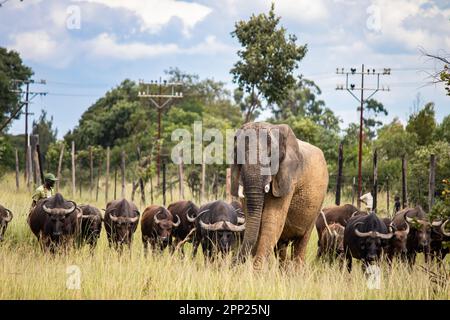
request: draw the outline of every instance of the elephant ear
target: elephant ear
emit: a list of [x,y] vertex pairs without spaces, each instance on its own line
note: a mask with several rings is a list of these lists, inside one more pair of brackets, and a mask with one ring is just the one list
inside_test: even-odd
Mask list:
[[303,165],[302,156],[298,143],[298,141],[293,131],[288,125],[283,124],[281,125],[274,126],[274,129],[278,129],[278,133],[279,139],[278,138],[279,152],[279,165],[278,172],[273,175],[272,184],[272,192],[275,197],[282,197],[288,194],[292,191],[293,184],[297,182],[297,178]]

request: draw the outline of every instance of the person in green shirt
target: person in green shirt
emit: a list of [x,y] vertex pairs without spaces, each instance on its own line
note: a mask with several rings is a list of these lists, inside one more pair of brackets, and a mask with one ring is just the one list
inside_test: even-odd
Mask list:
[[44,184],[38,187],[35,191],[32,197],[32,207],[34,208],[39,200],[47,198],[53,196],[54,190],[53,190],[55,183],[58,179],[51,173],[47,173],[44,177]]

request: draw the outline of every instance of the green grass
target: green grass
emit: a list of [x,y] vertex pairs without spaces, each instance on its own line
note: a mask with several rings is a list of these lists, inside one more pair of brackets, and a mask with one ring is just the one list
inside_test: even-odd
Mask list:
[[[92,254],[85,248],[53,256],[42,252],[26,221],[30,200],[30,192],[23,190],[16,191],[13,176],[7,176],[2,181],[0,188],[0,203],[12,210],[15,215],[6,233],[6,240],[0,244],[0,299],[450,299],[449,279],[440,285],[435,284],[418,265],[411,271],[404,264],[395,263],[393,267],[381,266],[381,286],[379,290],[368,289],[366,278],[356,262],[352,274],[348,273],[337,265],[329,265],[315,260],[317,236],[315,230],[308,246],[306,264],[300,269],[290,264],[283,268],[271,257],[262,272],[254,272],[250,262],[235,266],[231,262],[231,255],[212,263],[205,263],[201,251],[195,260],[190,258],[191,244],[186,244],[186,258],[168,253],[153,253],[144,258],[139,228],[135,235],[131,250],[125,250],[121,255],[108,247],[104,230],[98,245]],[[66,272],[66,268],[72,265],[78,266],[81,271],[81,290],[70,290],[65,286],[69,276]],[[104,208],[104,194],[99,195],[100,202],[90,200],[86,189],[83,199],[75,198],[76,203],[90,203],[100,208]],[[333,195],[328,195],[324,205],[331,205],[334,199]],[[66,190],[61,191],[70,198],[71,193]],[[438,271],[437,266],[432,266],[433,270]],[[419,264],[424,264],[421,256]],[[449,262],[447,257],[447,271]]]

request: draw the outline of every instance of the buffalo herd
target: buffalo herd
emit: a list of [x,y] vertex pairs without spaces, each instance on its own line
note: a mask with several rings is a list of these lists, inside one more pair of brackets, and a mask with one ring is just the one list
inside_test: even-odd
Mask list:
[[[124,246],[130,247],[140,221],[141,234],[145,255],[150,247],[154,251],[162,251],[167,248],[172,252],[179,249],[184,256],[183,246],[187,242],[191,242],[193,246],[192,255],[195,256],[200,246],[206,258],[213,259],[218,255],[227,253],[238,247],[245,231],[245,214],[241,203],[237,201],[227,202],[219,200],[208,203],[199,207],[191,201],[181,200],[167,206],[150,205],[141,213],[134,203],[125,199],[112,201],[107,204],[103,214],[99,209],[89,205],[79,205],[58,193],[51,197],[40,201],[31,210],[28,217],[28,225],[44,250],[55,252],[58,248],[70,245],[89,245],[91,249],[95,248],[103,226],[106,232],[109,246],[120,250]],[[360,211],[351,204],[321,209],[315,223],[318,236],[318,245],[317,258],[330,262],[338,262],[351,271],[353,259],[361,260],[363,269],[385,258],[390,265],[395,258],[406,262],[411,266],[415,264],[417,253],[423,253],[426,264],[434,259],[442,263],[449,251],[450,232],[446,228],[449,220],[431,220],[420,206],[400,210],[391,218],[381,218],[373,211]],[[0,205],[0,241],[4,239],[6,229],[13,218],[13,213],[8,209]]]

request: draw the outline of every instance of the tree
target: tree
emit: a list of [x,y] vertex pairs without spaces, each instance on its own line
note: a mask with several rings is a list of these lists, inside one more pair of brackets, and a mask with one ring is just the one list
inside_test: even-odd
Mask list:
[[326,129],[338,133],[340,129],[339,127],[340,119],[335,115],[331,109],[325,107],[325,102],[317,98],[321,93],[320,89],[313,81],[306,79],[300,78],[294,88],[288,90],[287,94],[282,101],[277,104],[272,106],[272,111],[276,120],[285,120],[292,116],[297,117],[306,117],[310,119],[318,125]]
[[435,131],[435,135],[434,139],[437,140],[442,140],[447,142],[450,143],[450,115],[449,115],[445,117],[436,129]]
[[[383,104],[374,99],[370,99],[365,102],[365,115],[363,119],[363,123],[365,128],[367,128],[367,132],[370,139],[374,139],[376,135],[376,129],[382,125],[383,123],[376,118],[381,114],[388,115],[388,111],[384,108]],[[360,110],[360,107],[357,109]]]
[[406,131],[404,127],[401,123],[398,118],[394,118],[392,122],[384,126],[378,130],[378,137],[375,142],[375,146],[379,151],[380,156],[385,158],[387,160],[398,159],[405,155],[412,155],[416,147],[416,142],[417,138],[415,134],[410,132]]
[[[47,117],[47,113],[45,110],[41,110],[41,114],[38,121],[34,120],[32,126],[32,134],[39,135],[39,143],[40,151],[42,155],[46,155],[48,149],[50,144],[55,142],[57,134],[57,129],[53,127],[53,116],[48,119]],[[45,165],[45,158],[44,161],[44,167]]]
[[247,21],[240,21],[235,24],[235,29],[232,33],[232,36],[237,38],[243,48],[237,52],[240,59],[231,70],[233,77],[233,81],[238,84],[240,90],[248,94],[250,101],[246,108],[245,118],[245,122],[249,121],[256,109],[261,108],[260,99],[265,99],[269,105],[275,103],[282,101],[291,87],[295,84],[295,79],[292,74],[293,70],[298,67],[298,62],[303,58],[307,51],[306,45],[300,46],[296,44],[297,39],[295,35],[290,34],[286,36],[286,29],[279,26],[280,18],[275,16],[274,7],[273,2],[268,15],[264,14],[254,15]]
[[425,105],[423,109],[418,112],[414,113],[410,115],[406,129],[408,132],[416,134],[417,138],[417,142],[419,146],[423,146],[427,145],[431,143],[433,139],[434,132],[436,128],[435,114],[434,107],[434,103],[430,102]]
[[13,80],[19,80],[24,81],[29,79],[33,73],[31,69],[24,65],[18,53],[14,51],[9,51],[5,48],[0,47],[0,124],[3,124],[13,113],[17,109],[19,100],[19,95],[11,90],[20,88],[14,85]]

